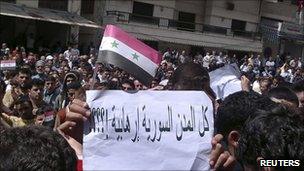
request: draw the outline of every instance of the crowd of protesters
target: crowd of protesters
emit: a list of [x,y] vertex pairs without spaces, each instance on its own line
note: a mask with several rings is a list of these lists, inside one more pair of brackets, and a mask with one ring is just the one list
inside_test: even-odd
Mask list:
[[[79,157],[79,145],[82,141],[81,121],[90,115],[89,109],[85,106],[85,90],[185,90],[204,90],[213,101],[216,113],[215,124],[216,135],[212,141],[212,149],[210,159],[210,166],[216,168],[251,168],[257,168],[257,157],[273,159],[304,159],[303,141],[304,137],[303,111],[304,99],[304,65],[301,58],[288,56],[271,56],[266,58],[262,55],[255,55],[245,56],[239,61],[236,55],[229,56],[221,52],[214,51],[203,54],[188,55],[186,51],[179,52],[168,48],[163,54],[163,59],[154,78],[149,85],[144,85],[135,77],[120,69],[111,65],[96,63],[97,57],[96,49],[92,48],[85,54],[81,54],[76,46],[69,46],[65,51],[61,48],[57,49],[52,53],[41,50],[35,53],[28,51],[22,47],[8,48],[7,44],[3,43],[0,52],[0,60],[15,60],[17,67],[13,70],[0,70],[0,76],[0,114],[2,127],[14,127],[1,130],[0,135],[0,151],[11,152],[3,147],[15,145],[22,146],[26,144],[37,143],[43,144],[43,138],[56,142],[56,145],[43,145],[45,154],[51,148],[63,148],[64,154],[60,155],[59,159],[54,156],[44,160],[58,160],[58,165],[46,166],[41,168],[53,170],[57,166],[65,170],[75,169],[75,165],[71,164],[76,159],[75,155],[64,141],[64,137]],[[239,66],[242,76],[242,86],[244,91],[232,94],[219,103],[214,92],[210,89],[210,78],[207,71],[212,71],[220,67],[235,63]],[[27,125],[42,125],[58,131],[63,137],[58,137],[52,133],[38,134],[46,131],[39,127],[27,127],[23,130],[19,128]],[[24,165],[14,166],[14,163],[8,163],[11,158],[5,159],[0,154],[0,160],[8,162],[0,166],[0,171],[6,167],[26,169]],[[23,139],[37,139],[37,141],[30,140],[23,143],[12,140],[6,144],[5,140],[9,136],[19,136]],[[227,142],[228,150],[223,148],[221,141]],[[65,164],[60,163],[60,160],[66,160]],[[28,137],[21,134],[32,134]],[[26,150],[39,150],[34,148]],[[272,117],[277,119],[271,121]],[[28,158],[24,161],[30,162]],[[239,162],[235,164],[237,158]]]

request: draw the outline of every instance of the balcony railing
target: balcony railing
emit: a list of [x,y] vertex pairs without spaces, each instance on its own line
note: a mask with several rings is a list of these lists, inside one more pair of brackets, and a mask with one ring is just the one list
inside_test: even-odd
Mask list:
[[147,16],[136,14],[118,11],[107,11],[107,16],[116,16],[116,22],[128,22],[126,23],[133,22],[154,25],[155,25],[159,27],[163,27],[180,30],[192,32],[210,33],[214,33],[229,36],[233,36],[247,38],[255,40],[261,40],[261,34],[256,32],[252,32],[240,30],[232,30],[229,28],[198,23],[187,22],[176,20],[166,18],[158,17]]

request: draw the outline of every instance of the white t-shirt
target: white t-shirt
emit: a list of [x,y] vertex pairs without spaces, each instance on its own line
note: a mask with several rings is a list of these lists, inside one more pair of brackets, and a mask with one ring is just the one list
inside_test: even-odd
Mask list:
[[211,62],[211,56],[207,55],[203,58],[203,67],[209,68],[209,66]]
[[72,60],[71,58],[72,62],[74,60],[78,60],[78,58],[80,54],[79,50],[75,48],[72,48],[71,51],[71,56]]
[[70,60],[71,52],[68,50],[66,50],[63,55],[64,55],[65,59]]
[[273,61],[267,61],[266,64],[266,66],[270,67],[274,67],[275,66],[275,62]]

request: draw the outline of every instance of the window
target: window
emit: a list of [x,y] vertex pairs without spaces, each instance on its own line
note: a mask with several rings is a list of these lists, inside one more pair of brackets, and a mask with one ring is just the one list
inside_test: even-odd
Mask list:
[[191,13],[183,12],[179,12],[178,21],[179,21],[178,24],[178,29],[183,30],[194,31],[195,29],[195,14]]
[[145,44],[156,50],[160,50],[158,48],[159,45],[157,41],[152,41],[142,40]]
[[94,12],[94,6],[95,0],[82,0],[81,3],[81,14],[93,14]]
[[57,10],[67,11],[68,5],[68,0],[39,0],[38,7],[41,8],[47,8]]
[[137,2],[135,1],[133,5],[133,14],[143,15],[144,16],[148,16],[152,17],[153,16],[154,6],[155,5],[145,3]]
[[245,31],[246,26],[246,22],[245,21],[237,20],[233,19],[232,22],[231,29],[234,31]]
[[153,15],[154,9],[154,5],[145,3],[137,2],[135,1],[133,4],[133,12],[130,18],[131,21],[141,22],[143,23],[147,23],[158,24],[158,19],[154,18]]

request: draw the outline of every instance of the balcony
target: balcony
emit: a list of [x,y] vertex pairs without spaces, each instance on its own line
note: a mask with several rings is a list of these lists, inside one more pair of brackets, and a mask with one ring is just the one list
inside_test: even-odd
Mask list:
[[201,23],[193,23],[180,21],[166,18],[156,17],[147,16],[129,13],[125,12],[117,11],[107,11],[106,14],[115,18],[116,22],[131,23],[129,22],[135,23],[139,23],[151,25],[158,27],[170,29],[180,30],[189,32],[204,33],[213,33],[223,35],[225,36],[238,37],[260,41],[261,37],[260,33],[255,32],[251,32],[239,30],[235,30],[233,31],[229,28],[210,25],[205,24]]

